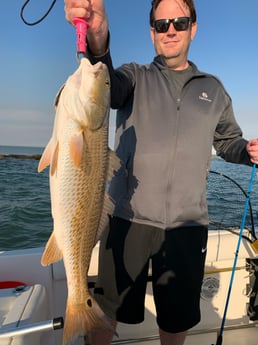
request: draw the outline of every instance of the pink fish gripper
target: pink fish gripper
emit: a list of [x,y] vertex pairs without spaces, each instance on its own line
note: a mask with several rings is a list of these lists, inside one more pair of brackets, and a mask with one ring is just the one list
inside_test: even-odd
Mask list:
[[86,38],[88,26],[88,24],[85,19],[81,18],[74,18],[73,23],[74,24],[76,29],[77,42],[77,58],[81,54],[85,55],[86,53]]

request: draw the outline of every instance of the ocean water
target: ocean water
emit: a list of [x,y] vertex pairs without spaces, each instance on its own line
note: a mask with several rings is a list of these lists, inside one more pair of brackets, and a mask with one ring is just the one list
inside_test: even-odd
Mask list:
[[[50,206],[50,198],[49,187],[48,168],[40,173],[37,172],[38,160],[32,159],[8,158],[4,158],[0,160],[0,251],[14,249],[29,248],[46,245],[45,244],[52,230],[52,220]],[[0,146],[0,154],[7,154],[30,155],[41,154],[44,148],[22,147],[14,147]]]
[[[4,158],[0,160],[0,251],[44,246],[52,230],[53,223],[52,222],[49,187],[48,168],[39,174],[37,171],[38,161],[34,159],[10,158]],[[234,184],[236,183],[240,184],[244,191],[247,191],[251,174],[251,168],[245,166],[227,163],[222,160],[212,160],[211,165],[211,169],[226,175],[231,178],[234,182],[223,177],[213,175],[208,188],[209,212],[210,210],[212,220],[215,219],[217,223],[223,224],[225,220],[237,226],[240,226],[244,208],[246,197],[240,189]],[[0,154],[34,155],[43,153],[43,148],[27,147],[16,147],[0,146]],[[253,219],[256,227],[258,227],[258,192],[258,174],[256,174],[250,198],[252,206]],[[247,224],[251,223],[249,213],[247,219]]]

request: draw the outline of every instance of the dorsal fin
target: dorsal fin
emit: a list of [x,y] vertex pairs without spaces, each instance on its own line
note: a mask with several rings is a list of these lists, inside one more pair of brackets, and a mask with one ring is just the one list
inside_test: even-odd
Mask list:
[[115,152],[110,149],[109,148],[108,157],[109,157],[108,162],[109,162],[108,167],[106,178],[106,192],[105,190],[103,205],[102,212],[96,237],[95,244],[99,240],[103,232],[104,232],[108,225],[109,221],[109,215],[112,215],[114,211],[115,206],[114,199],[113,201],[108,193],[108,189],[110,181],[114,175],[114,172],[118,170],[121,166],[121,162],[120,160],[115,153]]

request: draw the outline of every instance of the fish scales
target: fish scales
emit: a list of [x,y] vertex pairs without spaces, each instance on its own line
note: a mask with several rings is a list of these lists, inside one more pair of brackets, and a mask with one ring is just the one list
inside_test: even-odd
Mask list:
[[[64,245],[64,250],[67,251],[67,260],[66,267],[73,264],[75,266],[70,268],[67,275],[68,285],[71,284],[72,288],[69,292],[77,299],[80,294],[82,283],[78,278],[74,279],[69,273],[79,273],[80,279],[85,279],[89,267],[92,249],[95,244],[96,230],[98,227],[103,205],[103,197],[105,186],[105,177],[103,173],[106,169],[108,156],[102,141],[103,134],[98,131],[87,142],[88,146],[85,150],[80,169],[75,169],[69,160],[66,169],[70,171],[70,175],[66,174],[60,182],[61,185],[59,191],[61,200],[70,200],[64,208],[64,212],[60,214],[63,224],[66,223],[66,227],[72,230],[67,232],[69,236],[63,238],[65,242]],[[81,266],[79,272],[77,266],[79,261],[77,257],[71,260],[70,255],[79,250],[78,256],[84,257],[84,262]],[[67,212],[71,212],[71,218],[67,217]],[[82,298],[85,302],[85,292]],[[66,186],[62,191],[62,185]]]
[[67,81],[65,85],[56,98],[56,116],[52,136],[45,150],[39,163],[39,172],[50,164],[50,179],[51,205],[54,227],[42,257],[42,264],[47,265],[63,259],[66,273],[68,290],[64,331],[62,344],[66,345],[78,335],[83,335],[96,328],[110,328],[102,311],[88,289],[87,277],[93,248],[105,227],[105,223],[108,219],[108,214],[112,212],[113,206],[105,191],[108,180],[112,177],[113,171],[119,168],[120,163],[116,156],[108,147],[108,127],[110,88],[107,67],[101,63],[92,66],[88,60],[83,58],[78,69]]

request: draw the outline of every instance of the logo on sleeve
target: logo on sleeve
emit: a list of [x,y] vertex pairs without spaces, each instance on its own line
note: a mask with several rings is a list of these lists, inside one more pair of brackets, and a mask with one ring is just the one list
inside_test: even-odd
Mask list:
[[202,92],[200,96],[199,95],[199,99],[203,101],[210,102],[211,104],[212,101],[209,97],[207,93],[206,92]]

